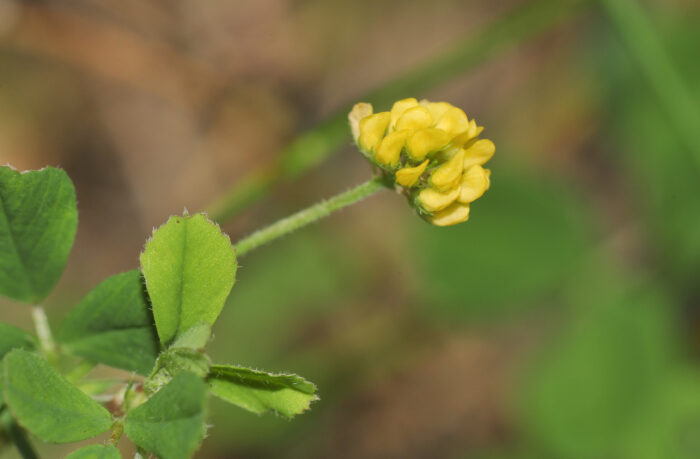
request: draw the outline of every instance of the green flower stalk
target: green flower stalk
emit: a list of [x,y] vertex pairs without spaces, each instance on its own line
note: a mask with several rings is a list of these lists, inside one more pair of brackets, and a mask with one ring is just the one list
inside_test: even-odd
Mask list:
[[353,137],[360,151],[376,167],[376,177],[352,189],[300,211],[251,234],[235,244],[237,255],[242,256],[259,247],[329,215],[336,211],[361,200],[383,189],[394,188],[406,196],[421,217],[436,226],[449,226],[466,221],[469,217],[471,203],[481,197],[490,186],[490,170],[481,167],[494,155],[495,147],[491,140],[478,138],[483,129],[474,119],[469,120],[464,111],[445,102],[432,102],[411,98],[397,101],[390,111],[375,113],[369,103],[357,103],[348,115]]

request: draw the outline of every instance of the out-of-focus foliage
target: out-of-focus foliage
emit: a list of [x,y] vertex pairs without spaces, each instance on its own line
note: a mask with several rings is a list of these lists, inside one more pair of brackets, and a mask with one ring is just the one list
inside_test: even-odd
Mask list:
[[[640,281],[631,282],[596,263],[592,268],[596,273],[585,277],[587,292],[573,299],[573,308],[569,322],[555,338],[548,340],[540,360],[530,369],[531,373],[520,389],[524,392],[522,421],[529,434],[555,457],[589,458],[594,457],[662,457],[665,450],[669,454],[671,444],[676,450],[672,457],[695,457],[700,451],[687,450],[681,455],[683,430],[693,427],[687,419],[670,417],[692,413],[676,413],[669,398],[674,396],[672,388],[685,368],[679,363],[678,340],[674,333],[674,304],[669,298]],[[649,450],[638,445],[639,438],[644,438]],[[660,428],[648,432],[650,424]],[[694,416],[700,416],[700,411],[695,411]]]
[[[629,57],[615,41],[610,51],[600,57],[597,63],[609,77],[606,88],[609,103],[605,105],[607,121],[618,135],[610,144],[621,153],[620,165],[625,167],[634,192],[644,204],[638,206],[648,238],[655,243],[648,248],[660,264],[667,280],[698,292],[697,272],[700,268],[700,214],[695,197],[700,196],[700,173],[687,146],[678,135],[669,118],[660,108],[645,82],[638,79]],[[700,98],[700,66],[697,49],[687,44],[700,41],[700,33],[691,20],[674,16],[665,20],[662,34],[695,97],[695,104]]]
[[[432,308],[447,307],[456,315],[497,314],[532,305],[537,300],[556,292],[558,286],[566,283],[586,254],[593,246],[590,213],[576,196],[576,190],[567,189],[563,184],[545,175],[533,173],[526,166],[508,165],[501,161],[495,187],[477,204],[479,217],[471,219],[468,225],[436,232],[424,227],[417,228],[417,241],[411,241],[421,271],[420,276],[426,303]],[[455,259],[463,261],[456,266]]]
[[68,455],[66,459],[117,459],[121,458],[118,449],[110,445],[91,445],[83,448]]
[[[382,457],[557,458],[619,457],[623,459],[695,458],[699,456],[698,275],[700,268],[700,177],[673,121],[616,26],[598,2],[587,2],[574,16],[562,16],[538,38],[523,29],[534,18],[521,18],[514,30],[498,30],[498,36],[518,38],[516,47],[488,47],[488,57],[452,80],[433,74],[440,86],[388,98],[413,97],[450,101],[478,119],[498,147],[491,190],[474,205],[472,220],[454,229],[437,229],[416,220],[395,195],[382,194],[244,258],[208,348],[213,360],[275,371],[292,368],[317,384],[321,400],[292,423],[275,416],[256,417],[224,403],[211,403],[211,430],[200,457]],[[102,278],[137,266],[133,251],[166,215],[204,208],[254,171],[263,170],[252,195],[267,197],[224,226],[234,240],[271,221],[368,178],[368,170],[352,147],[348,127],[327,115],[342,111],[367,93],[497,23],[522,2],[354,2],[320,1],[204,2],[179,10],[133,2],[81,2],[81,7],[22,6],[13,31],[2,34],[0,110],[0,161],[23,169],[60,164],[75,179],[81,206],[81,236],[57,292],[48,299],[49,314],[60,317]],[[648,17],[671,62],[700,105],[699,10],[695,0],[635,0]],[[296,180],[271,193],[269,168],[287,148],[295,153],[280,169]],[[300,170],[343,142],[347,147],[316,170],[300,176]],[[27,326],[24,308],[1,304],[13,324]],[[320,120],[322,128],[288,143]],[[133,445],[122,439],[119,449],[133,455]],[[67,40],[88,30],[93,40]]]

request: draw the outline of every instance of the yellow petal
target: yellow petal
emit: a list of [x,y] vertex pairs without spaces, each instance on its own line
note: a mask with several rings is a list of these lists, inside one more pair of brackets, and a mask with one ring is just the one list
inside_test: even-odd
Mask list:
[[435,213],[430,219],[431,223],[437,226],[450,226],[467,221],[469,217],[470,207],[468,204],[453,203],[445,209]]
[[444,113],[437,123],[435,127],[444,130],[449,134],[451,138],[459,134],[469,130],[470,124],[466,114],[460,108],[452,107]]
[[433,124],[433,119],[429,111],[424,107],[420,106],[416,106],[406,110],[398,119],[395,126],[396,130],[404,130],[402,129],[416,130],[429,127]]
[[443,115],[447,111],[453,107],[452,105],[446,102],[430,102],[424,99],[420,101],[420,105],[424,106],[428,109],[432,116],[434,120],[439,120]]
[[440,191],[445,191],[451,189],[459,182],[462,177],[464,157],[464,150],[461,150],[448,161],[436,169],[431,176],[431,184]]
[[381,142],[378,147],[375,159],[379,164],[395,166],[399,161],[401,152],[405,144],[409,131],[405,130],[401,131],[396,131],[387,135]]
[[476,122],[473,118],[469,123],[469,129],[468,131],[471,139],[479,135],[483,130],[483,126],[477,126]]
[[389,124],[390,118],[390,112],[380,112],[366,117],[360,120],[359,127],[360,132],[359,143],[362,148],[367,151],[373,151],[378,145],[383,138]]
[[360,134],[360,130],[359,125],[361,119],[372,114],[373,112],[373,108],[371,104],[367,103],[356,103],[353,107],[348,116],[349,121],[351,126],[352,133],[354,141],[357,142]]
[[466,143],[475,138],[484,130],[483,126],[477,126],[476,122],[472,118],[469,122],[467,130],[455,136],[452,140],[452,144],[458,146],[464,146]]
[[439,150],[449,143],[449,137],[444,131],[434,128],[427,128],[419,130],[410,136],[406,144],[408,154],[415,160],[422,160],[426,157],[428,153]]
[[472,202],[481,197],[490,186],[490,171],[481,167],[480,165],[475,165],[468,169],[464,174],[462,181],[459,202],[466,204]]
[[464,169],[466,170],[475,165],[483,165],[495,154],[495,145],[490,139],[480,139],[475,142],[465,150],[464,165]]
[[405,187],[411,188],[416,182],[420,176],[425,170],[430,160],[426,160],[419,165],[415,167],[405,168],[401,169],[396,172],[396,183]]
[[443,193],[431,187],[423,189],[419,194],[419,199],[424,209],[430,212],[435,212],[444,209],[454,202],[459,196],[461,187],[458,185],[452,189]]
[[391,111],[391,120],[390,125],[392,129],[395,128],[396,124],[398,120],[404,113],[407,110],[418,105],[417,99],[413,98],[408,98],[397,101],[393,104]]

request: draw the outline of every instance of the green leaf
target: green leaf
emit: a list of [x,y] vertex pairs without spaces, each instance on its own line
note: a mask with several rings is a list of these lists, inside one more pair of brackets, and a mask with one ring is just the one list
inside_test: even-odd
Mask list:
[[184,373],[177,376],[144,404],[128,412],[125,424],[125,433],[136,445],[153,453],[162,459],[185,459],[191,456],[198,447],[205,435],[205,416],[206,386],[200,378],[191,373]]
[[12,417],[12,413],[5,407],[0,410],[0,451],[5,444],[13,444],[23,459],[40,459],[31,443],[25,430],[19,426],[16,420]]
[[[0,360],[11,350],[17,348],[21,348],[31,350],[35,349],[35,341],[32,335],[18,328],[2,323],[0,323]],[[0,376],[0,408],[3,403],[3,378]]]
[[2,359],[6,353],[15,348],[34,349],[36,343],[34,338],[30,333],[10,325],[2,323],[0,323],[0,359]]
[[228,237],[221,232],[218,226],[211,222],[202,213],[191,216],[173,216],[162,226],[154,232],[152,239],[148,241],[140,259],[153,309],[155,321],[161,342],[167,344],[193,326],[201,322],[213,325],[220,313],[234,283],[237,265],[235,254]]
[[89,445],[68,455],[65,459],[121,459],[121,456],[119,452],[114,446],[108,445]]
[[77,212],[75,190],[65,171],[49,167],[36,171],[19,172],[6,166],[0,166],[0,293],[16,300],[35,304],[46,297],[61,276],[74,240],[77,227]]
[[316,386],[299,376],[292,374],[272,374],[243,367],[227,365],[213,365],[207,379],[212,393],[228,402],[245,409],[258,414],[272,411],[289,418],[301,413],[308,409],[312,401],[318,400],[316,393]]
[[148,375],[153,367],[159,351],[159,347],[140,271],[132,270],[108,278],[91,291],[70,313],[61,326],[59,337],[65,350],[91,361]]
[[177,339],[172,344],[171,348],[185,348],[199,350],[203,349],[210,340],[212,332],[212,326],[206,323],[198,323],[179,335]]
[[97,435],[109,429],[112,423],[112,416],[107,410],[71,384],[42,358],[32,352],[16,349],[7,354],[4,359],[4,394],[6,402],[18,422],[43,441],[51,443],[66,443],[83,440]]

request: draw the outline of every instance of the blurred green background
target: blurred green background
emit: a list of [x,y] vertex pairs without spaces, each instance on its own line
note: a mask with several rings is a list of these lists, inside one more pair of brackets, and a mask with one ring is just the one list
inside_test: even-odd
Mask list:
[[[514,1],[324,0],[151,1],[137,0],[0,0],[0,161],[24,170],[51,165],[65,168],[76,184],[80,215],[78,238],[63,278],[45,306],[54,324],[103,277],[135,267],[146,237],[171,214],[222,206],[222,226],[234,241],[258,227],[365,180],[371,171],[352,143],[344,119],[347,105],[369,98],[385,111],[393,98],[414,97],[449,101],[477,119],[497,146],[490,191],[472,207],[470,222],[451,228],[432,228],[414,215],[401,197],[386,192],[243,258],[237,282],[216,328],[211,350],[214,361],[296,372],[319,384],[321,400],[292,422],[271,416],[258,417],[211,399],[210,432],[198,458],[554,458],[691,459],[700,457],[700,8],[698,0]],[[29,310],[1,298],[2,321],[30,329]],[[75,446],[42,446],[45,457],[62,457]],[[125,438],[120,445],[126,455],[133,448]],[[1,457],[17,457],[7,447]]]

